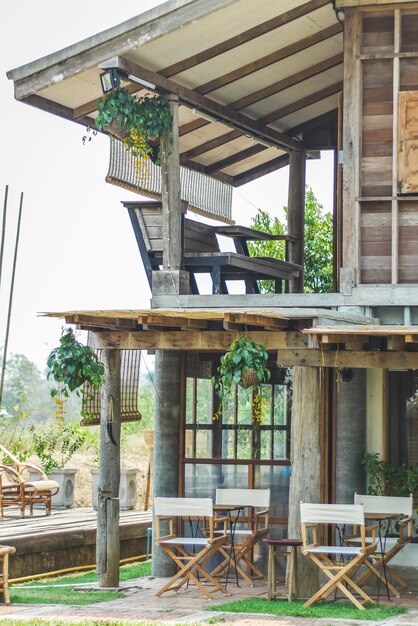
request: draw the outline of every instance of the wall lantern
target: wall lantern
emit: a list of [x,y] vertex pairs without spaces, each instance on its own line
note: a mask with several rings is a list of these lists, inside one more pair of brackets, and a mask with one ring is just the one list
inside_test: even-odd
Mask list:
[[100,74],[100,79],[103,93],[109,93],[120,85],[120,78],[119,73],[117,68],[111,68]]

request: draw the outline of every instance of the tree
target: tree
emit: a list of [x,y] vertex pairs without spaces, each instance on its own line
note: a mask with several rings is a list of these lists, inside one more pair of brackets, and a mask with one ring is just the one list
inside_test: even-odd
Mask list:
[[[315,197],[311,188],[307,186],[305,201],[305,233],[304,256],[304,288],[305,292],[328,293],[333,291],[333,221],[332,214],[324,212],[323,207]],[[285,241],[259,241],[248,244],[251,256],[266,256],[285,260]],[[287,233],[287,227],[276,217],[271,216],[266,212],[259,209],[257,213],[252,219],[251,226],[256,229],[274,234],[283,234]],[[274,286],[273,281],[260,281],[260,289],[262,293],[274,293]],[[288,209],[284,207],[286,217]]]

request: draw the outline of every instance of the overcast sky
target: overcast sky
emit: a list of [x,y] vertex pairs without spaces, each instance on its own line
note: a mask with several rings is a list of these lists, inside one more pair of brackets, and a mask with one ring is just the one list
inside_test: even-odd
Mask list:
[[[101,31],[161,3],[156,0],[126,0],[116,3],[74,0],[69,3],[46,0],[16,0],[3,15],[0,26],[0,97],[2,116],[0,187],[0,202],[2,208],[5,185],[9,185],[6,258],[0,290],[0,346],[3,345],[12,259],[20,191],[25,194],[8,353],[24,353],[43,369],[47,355],[59,340],[62,322],[38,317],[38,312],[89,309],[149,308],[150,293],[128,216],[120,201],[139,197],[104,182],[108,161],[108,141],[106,137],[97,137],[86,146],[82,145],[83,127],[13,100],[13,82],[7,80],[5,72]],[[277,215],[287,200],[287,168],[238,189],[233,202],[234,219],[239,223],[248,223],[258,207]],[[324,153],[322,161],[308,162],[307,181],[327,210],[332,210],[332,158]]]

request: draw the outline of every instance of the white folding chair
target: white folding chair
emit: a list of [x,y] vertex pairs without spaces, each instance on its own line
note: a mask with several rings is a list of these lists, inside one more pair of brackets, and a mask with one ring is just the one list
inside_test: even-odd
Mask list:
[[[379,532],[374,568],[363,573],[357,580],[357,584],[364,585],[368,583],[374,574],[380,579],[395,596],[401,596],[398,590],[388,579],[388,575],[402,588],[409,591],[409,587],[402,578],[391,569],[388,564],[393,558],[412,538],[413,506],[413,495],[405,497],[393,496],[379,496],[354,493],[354,503],[362,505],[366,516],[379,522]],[[399,537],[395,541],[382,534],[381,525],[390,521],[396,521],[399,528]],[[358,542],[358,538],[350,538],[349,543]]]
[[[247,510],[243,518],[247,520],[246,527],[236,526],[227,530],[230,538],[232,533],[232,545],[233,555],[229,554],[225,548],[221,546],[220,551],[225,558],[212,573],[213,576],[222,576],[232,564],[238,573],[250,586],[254,586],[254,579],[265,579],[264,575],[254,564],[251,558],[251,553],[255,545],[269,533],[270,489],[222,489],[216,489],[216,506],[220,508],[224,505],[241,507]],[[243,570],[243,565],[247,567],[247,572]]]
[[[372,534],[372,543],[366,544],[366,528],[363,507],[359,505],[317,504],[301,503],[300,507],[301,515],[302,541],[302,554],[309,557],[329,580],[303,606],[308,607],[314,603],[325,599],[338,588],[358,609],[364,610],[363,604],[374,602],[352,578],[362,564],[368,565],[367,557],[376,549],[375,526],[369,527]],[[358,526],[361,542],[360,546],[334,545],[322,545],[319,540],[321,527],[330,525],[347,526]],[[353,591],[361,597],[361,602],[354,596]],[[308,535],[313,538],[308,542]]]
[[[223,530],[215,536],[215,525],[212,498],[189,498],[155,497],[154,505],[155,545],[163,549],[175,562],[180,570],[154,595],[158,597],[169,590],[177,591],[188,582],[195,584],[207,598],[212,599],[212,596],[202,583],[209,583],[214,587],[214,591],[226,592],[219,583],[204,567],[207,561],[216,553],[227,538],[226,518],[217,521],[223,524]],[[207,531],[206,536],[179,536],[175,529],[175,521],[180,522],[183,518],[201,520],[207,523]],[[168,534],[161,535],[161,522],[166,522],[168,526]]]

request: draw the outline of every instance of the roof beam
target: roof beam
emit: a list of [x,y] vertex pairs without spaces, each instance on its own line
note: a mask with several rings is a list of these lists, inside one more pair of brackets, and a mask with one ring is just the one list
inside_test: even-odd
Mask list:
[[287,58],[292,55],[307,49],[340,33],[343,27],[339,22],[327,28],[319,31],[310,36],[295,42],[266,56],[241,67],[224,75],[207,82],[194,89],[202,95],[212,92],[253,73]]
[[287,77],[273,84],[269,85],[242,98],[234,102],[230,106],[237,110],[240,110],[269,97],[296,85],[308,79],[316,76],[334,67],[343,63],[343,54],[341,53],[326,59],[301,71]]
[[261,118],[262,123],[272,123],[290,114],[298,111],[322,100],[330,96],[340,92],[343,88],[343,82],[341,81],[331,85],[318,92],[314,92],[314,93],[273,112]]
[[[229,107],[234,108],[241,108],[257,102],[268,95],[276,94],[307,79],[317,75],[343,62],[342,54],[339,54],[318,64],[314,65],[263,89],[258,91],[230,104]],[[186,161],[202,153],[217,147],[234,139],[246,133],[241,133],[237,134],[238,131],[232,131],[216,138],[208,143],[210,148],[206,149],[206,143],[190,150],[191,155],[184,153],[180,157]],[[191,122],[180,127],[180,135],[186,134],[211,123],[202,119]],[[277,114],[286,109],[286,108],[274,111],[260,120],[264,125],[277,120]],[[318,92],[319,96],[324,98],[330,96],[329,87]],[[288,106],[290,107],[301,103],[303,104],[304,99],[302,99]],[[338,83],[339,87],[337,91],[342,91],[342,83]],[[285,134],[289,136],[293,133],[288,130]],[[315,94],[311,94],[306,98],[313,98]],[[317,102],[315,98],[310,104]]]
[[287,153],[265,163],[259,165],[241,174],[237,175],[233,177],[233,186],[237,187],[252,181],[260,177],[277,170],[288,165],[289,163],[289,155]]
[[269,148],[265,146],[260,144],[256,144],[252,146],[239,152],[237,152],[227,157],[209,165],[205,169],[207,174],[212,174],[216,172],[248,158],[268,149]]
[[330,0],[310,0],[310,1],[277,16],[229,39],[219,43],[211,47],[172,65],[160,71],[161,75],[167,78],[173,76],[233,49],[257,38],[290,22],[306,15],[328,4]]
[[199,109],[208,114],[244,132],[250,133],[261,139],[266,139],[270,142],[282,148],[300,150],[302,146],[300,142],[284,134],[273,129],[268,128],[259,122],[252,119],[235,111],[230,107],[222,105],[211,99],[196,93],[191,89],[178,84],[149,69],[145,68],[122,57],[117,57],[102,64],[103,67],[117,67],[122,71],[126,73],[148,81],[154,84],[160,89],[178,95],[180,102]]
[[[243,133],[235,130],[198,145],[191,149],[182,153],[180,159],[182,164],[187,162],[200,155],[243,136]],[[326,123],[337,121],[337,108],[318,117],[303,123],[286,131],[289,136],[294,136]],[[273,160],[281,163],[282,157],[279,157]],[[266,166],[264,164],[253,169]],[[274,171],[275,167],[274,167],[269,171]],[[288,165],[287,161],[284,165]]]

